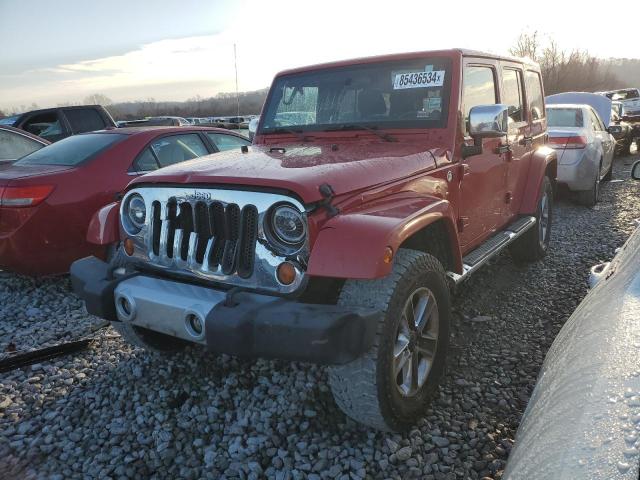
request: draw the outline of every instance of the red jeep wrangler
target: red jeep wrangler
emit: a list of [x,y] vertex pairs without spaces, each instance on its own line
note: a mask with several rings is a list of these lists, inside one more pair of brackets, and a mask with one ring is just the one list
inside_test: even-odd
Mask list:
[[193,341],[217,352],[239,355],[284,358],[329,364],[329,379],[337,404],[353,419],[379,429],[396,430],[412,424],[423,412],[445,368],[450,324],[450,289],[507,246],[516,261],[534,261],[544,256],[550,242],[553,184],[556,174],[556,152],[547,147],[544,97],[538,65],[521,60],[462,50],[447,50],[367,58],[284,71],[276,76],[265,104],[253,146],[168,167],[132,181],[120,203],[105,207],[94,217],[89,235],[94,244],[122,243],[121,253],[109,264],[93,257],[77,261],[70,270],[75,291],[85,299],[89,312],[110,320],[126,340],[153,350],[174,351]]

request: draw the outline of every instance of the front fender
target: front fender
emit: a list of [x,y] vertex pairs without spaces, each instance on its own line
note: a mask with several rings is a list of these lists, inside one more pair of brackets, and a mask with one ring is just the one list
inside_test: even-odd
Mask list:
[[462,263],[456,229],[454,212],[448,201],[433,197],[408,198],[386,199],[384,205],[369,206],[352,212],[338,215],[327,222],[319,232],[313,246],[307,271],[310,276],[318,276],[351,279],[373,279],[383,277],[390,273],[393,264],[383,262],[383,255],[386,247],[392,247],[394,254],[405,240],[425,227],[437,221],[444,220],[451,247],[455,269],[460,271]]
[[119,241],[119,202],[114,202],[103,207],[94,214],[90,222],[87,233],[87,242],[98,245],[108,245]]
[[551,148],[546,146],[542,146],[535,151],[532,157],[528,172],[523,198],[520,209],[520,214],[535,214],[538,206],[538,198],[541,185],[548,168],[550,168],[549,176],[551,177],[552,182],[555,182],[557,174],[557,156],[556,151]]

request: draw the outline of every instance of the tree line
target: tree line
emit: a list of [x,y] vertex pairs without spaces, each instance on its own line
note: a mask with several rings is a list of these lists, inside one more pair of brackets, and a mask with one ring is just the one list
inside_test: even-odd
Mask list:
[[545,43],[538,32],[521,34],[517,42],[510,50],[511,55],[530,58],[540,64],[546,95],[570,91],[581,91],[592,92],[629,87],[640,87],[640,59],[602,59],[594,57],[584,50],[563,50],[554,39],[548,39]]

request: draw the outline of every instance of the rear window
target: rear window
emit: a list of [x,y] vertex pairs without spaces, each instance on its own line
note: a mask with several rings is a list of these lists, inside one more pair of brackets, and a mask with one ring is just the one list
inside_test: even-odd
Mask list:
[[0,160],[11,160],[20,158],[43,147],[43,144],[23,135],[5,130],[0,130]]
[[581,109],[567,108],[547,108],[548,126],[551,127],[584,127],[583,111]]
[[106,124],[98,112],[92,108],[85,109],[76,109],[64,110],[64,114],[69,122],[74,133],[84,133],[103,129],[106,125]]
[[15,165],[52,165],[75,166],[85,161],[126,137],[126,135],[108,133],[110,134],[86,134],[69,137],[39,150],[28,155],[19,160]]

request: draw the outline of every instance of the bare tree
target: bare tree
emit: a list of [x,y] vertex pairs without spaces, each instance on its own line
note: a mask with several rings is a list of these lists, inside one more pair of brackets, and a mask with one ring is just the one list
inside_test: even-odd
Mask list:
[[537,30],[532,33],[521,33],[515,45],[509,49],[510,54],[517,57],[529,58],[535,60],[539,57],[540,43]]
[[102,106],[110,105],[113,103],[111,99],[105,95],[99,93],[95,93],[90,95],[84,99],[84,104],[97,105],[104,105]]

